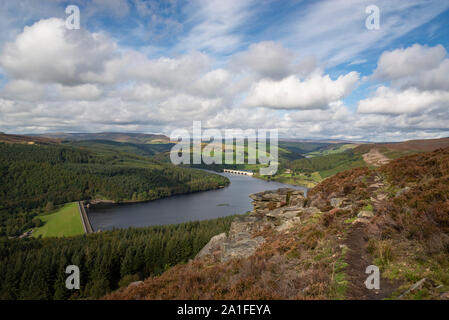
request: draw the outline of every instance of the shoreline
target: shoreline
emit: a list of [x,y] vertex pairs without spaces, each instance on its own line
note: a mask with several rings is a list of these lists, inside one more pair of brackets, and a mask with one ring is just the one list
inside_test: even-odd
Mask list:
[[131,200],[117,201],[105,199],[101,199],[83,200],[86,202],[87,208],[88,209],[92,207],[106,205],[114,205],[131,204],[135,204],[146,203],[158,200],[170,198],[174,196],[183,195],[187,195],[202,192],[206,192],[210,191],[219,190],[227,187],[231,184],[230,182],[225,186],[221,185],[215,188],[204,190],[200,190],[188,192],[179,193],[175,193],[168,196],[165,196],[154,199],[148,200]]
[[255,174],[253,177],[256,178],[266,181],[273,181],[277,182],[294,186],[297,186],[307,188],[308,190],[313,188],[317,185],[320,183],[312,183],[312,182],[309,184],[297,184],[291,183],[287,181],[282,181],[282,179],[274,179],[270,180],[263,178],[260,176]]
[[[301,184],[292,183],[289,181],[282,181],[282,179],[275,179],[269,180],[262,177],[256,173],[253,172],[253,174],[249,176],[255,178],[265,181],[269,182],[271,181],[285,184],[296,187],[300,187],[307,188],[308,190],[313,188],[314,187],[320,183],[317,182],[313,183],[313,182]],[[221,171],[216,171],[212,169],[205,169],[199,168],[199,170],[202,170],[215,173],[222,174],[226,173],[227,172]]]
[[[243,213],[250,210],[250,194],[258,192],[283,188],[291,188],[299,190],[306,193],[308,188],[301,186],[294,186],[281,183],[274,181],[267,181],[260,179],[249,179],[252,177],[228,174],[225,174],[231,182],[228,188],[219,188],[215,190],[210,190],[202,192],[175,195],[161,199],[158,201],[146,202],[138,204],[134,202],[124,202],[112,204],[111,202],[105,203],[92,209],[89,214],[96,229],[107,230],[114,228],[142,227],[149,225],[156,225],[175,224],[183,222],[201,220],[230,215]],[[222,205],[227,202],[230,205]]]

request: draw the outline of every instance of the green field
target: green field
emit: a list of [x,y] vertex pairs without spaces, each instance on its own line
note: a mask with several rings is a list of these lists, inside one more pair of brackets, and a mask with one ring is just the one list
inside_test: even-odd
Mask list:
[[57,211],[53,213],[41,216],[38,217],[44,222],[43,226],[34,230],[32,235],[35,237],[42,235],[42,237],[53,237],[72,236],[84,234],[84,231],[77,203],[73,202],[65,205]]
[[[244,145],[244,164],[222,165],[200,165],[199,167],[218,171],[224,168],[242,170],[249,170],[254,172],[254,177],[266,180],[273,180],[288,184],[305,186],[312,188],[325,179],[340,172],[355,168],[368,166],[363,159],[362,153],[354,150],[359,145],[346,143],[340,144],[330,144],[318,143],[314,144],[289,142],[281,142],[278,150],[279,160],[277,173],[272,176],[263,176],[259,175],[259,169],[267,166],[259,164],[247,164],[248,152],[248,146]],[[298,153],[303,151],[303,154]],[[233,149],[235,152],[235,145]]]
[[332,145],[327,148],[325,148],[315,151],[307,153],[305,156],[309,158],[311,157],[315,157],[329,155],[334,154],[341,153],[345,151],[353,149],[359,146],[358,144],[335,144],[337,145]]

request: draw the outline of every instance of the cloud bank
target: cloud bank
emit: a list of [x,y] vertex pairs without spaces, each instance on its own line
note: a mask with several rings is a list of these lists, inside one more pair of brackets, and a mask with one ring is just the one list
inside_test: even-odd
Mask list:
[[[350,26],[359,22],[356,14],[352,19],[351,3],[336,1],[311,4],[301,11],[304,16],[294,25],[289,19],[277,29],[289,28],[295,39],[287,33],[277,36],[267,27],[274,39],[248,39],[250,32],[240,33],[240,29],[248,29],[247,22],[254,22],[254,16],[269,8],[269,2],[256,6],[257,2],[194,1],[181,11],[187,17],[181,25],[177,16],[173,16],[179,5],[176,1],[164,7],[146,1],[91,1],[83,9],[87,17],[108,13],[119,19],[124,19],[135,9],[140,17],[152,17],[151,23],[168,28],[176,35],[176,43],[165,53],[159,48],[126,46],[118,38],[99,28],[66,29],[64,18],[39,18],[8,35],[8,40],[1,38],[0,63],[3,84],[0,88],[0,131],[23,133],[58,131],[121,131],[170,133],[174,128],[191,127],[193,120],[201,120],[204,128],[279,128],[281,136],[303,138],[324,138],[383,141],[447,136],[449,131],[449,58],[445,46],[415,44],[381,52],[373,61],[359,55],[378,37],[386,36],[385,45],[441,13],[434,7],[422,11],[422,17],[406,27],[394,25],[403,19],[394,15],[401,10],[410,10],[412,17],[423,4],[418,0],[394,6],[383,2],[383,8],[387,12],[386,23],[393,35],[367,33],[355,34]],[[328,29],[324,23],[316,27],[316,22],[332,16],[337,18]],[[328,67],[343,63],[339,68]],[[368,65],[375,66],[366,71]]]

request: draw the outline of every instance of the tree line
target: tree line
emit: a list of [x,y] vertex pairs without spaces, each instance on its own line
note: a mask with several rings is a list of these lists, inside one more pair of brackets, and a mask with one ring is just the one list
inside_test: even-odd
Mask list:
[[[23,239],[0,239],[0,299],[64,299],[97,298],[120,287],[152,275],[158,275],[171,266],[186,262],[197,254],[212,236],[229,230],[230,225],[235,216],[230,216],[211,220],[171,225],[108,231],[93,234],[67,238]],[[65,281],[68,276],[65,272],[67,265],[77,265],[80,270],[80,290],[68,290],[65,286]]]
[[287,167],[295,171],[306,173],[311,173],[317,171],[323,171],[332,169],[345,164],[349,164],[363,159],[362,155],[354,152],[353,150],[347,150],[340,153],[321,156],[309,158],[305,158],[297,160],[291,162]]
[[117,202],[128,201],[147,201],[178,194],[214,189],[228,184],[229,180],[224,177],[200,171],[177,167],[169,163],[162,163],[148,158],[144,158],[133,155],[122,155],[120,159],[115,155],[109,155],[97,154],[90,151],[57,145],[28,145],[0,143],[0,175],[2,183],[0,185],[0,236],[16,236],[40,222],[34,218],[41,213],[49,202],[56,205],[74,201],[97,198],[113,200]]

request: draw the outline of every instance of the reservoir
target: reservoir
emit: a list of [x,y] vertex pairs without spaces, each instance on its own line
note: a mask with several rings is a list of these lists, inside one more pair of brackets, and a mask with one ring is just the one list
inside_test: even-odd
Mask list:
[[288,187],[306,191],[307,188],[299,186],[294,186],[272,181],[267,181],[243,175],[239,175],[228,173],[218,173],[230,179],[231,184],[226,188],[182,195],[178,195],[153,201],[142,203],[123,204],[101,205],[91,208],[88,213],[94,231],[101,230],[109,230],[115,228],[142,227],[146,226],[157,225],[174,224],[192,221],[212,219],[225,216],[237,214],[243,214],[252,209],[250,194],[273,189]]

